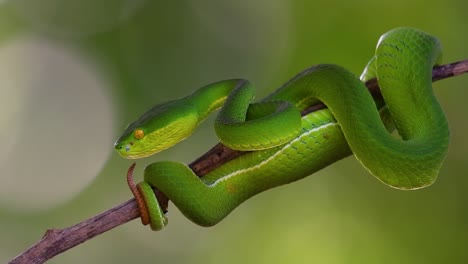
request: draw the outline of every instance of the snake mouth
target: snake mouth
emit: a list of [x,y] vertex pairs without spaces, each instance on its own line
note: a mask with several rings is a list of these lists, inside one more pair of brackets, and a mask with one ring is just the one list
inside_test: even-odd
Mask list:
[[121,142],[117,141],[114,145],[115,150],[120,154],[120,156],[126,159],[135,159],[144,158],[154,154],[154,151],[142,151],[138,149],[135,149],[134,146],[135,142],[134,141],[126,142]]
[[114,147],[117,152],[123,157],[126,158],[130,158],[129,152],[131,151],[131,147],[133,144],[133,142],[126,143],[117,141],[114,143]]

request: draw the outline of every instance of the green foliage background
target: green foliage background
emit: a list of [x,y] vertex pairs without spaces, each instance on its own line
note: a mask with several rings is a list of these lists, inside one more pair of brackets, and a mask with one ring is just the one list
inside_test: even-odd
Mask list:
[[[204,84],[227,78],[241,77],[251,80],[257,87],[258,98],[267,94],[306,67],[323,62],[340,64],[359,75],[372,53],[379,36],[395,26],[415,26],[439,37],[444,47],[444,63],[468,58],[468,2],[461,0],[447,0],[341,1],[337,0],[317,1],[298,0],[222,1],[209,0],[193,1],[37,1],[19,0],[0,3],[0,42],[4,46],[17,34],[34,34],[53,41],[87,59],[96,73],[109,81],[114,121],[110,137],[115,139],[125,125],[154,104],[185,95]],[[452,132],[450,152],[436,183],[429,188],[409,192],[394,190],[378,182],[351,156],[301,181],[260,194],[242,205],[220,224],[211,228],[198,227],[184,218],[174,206],[170,207],[169,226],[161,232],[154,232],[134,221],[93,239],[54,258],[51,263],[355,263],[468,263],[468,194],[467,121],[468,75],[435,83],[436,92],[447,114]],[[107,147],[111,157],[87,153],[88,159],[101,160],[105,166],[95,173],[97,177],[76,195],[57,205],[34,210],[19,209],[2,202],[0,206],[0,262],[5,262],[28,247],[42,236],[46,229],[70,226],[129,199],[130,194],[125,185],[124,176],[130,163],[112,152],[112,141]],[[165,152],[138,162],[137,175],[141,175],[144,166],[157,160],[178,160],[189,163],[217,142],[209,119],[193,137]],[[18,185],[29,185],[24,179],[0,172],[2,181],[17,181]],[[44,195],[62,187],[50,181]],[[79,155],[81,151],[73,139],[68,147]],[[2,86],[2,96],[8,96],[8,87]],[[72,164],[74,157],[65,155],[63,159]],[[72,166],[68,169],[79,174],[81,168]],[[47,159],[47,150],[37,159]]]

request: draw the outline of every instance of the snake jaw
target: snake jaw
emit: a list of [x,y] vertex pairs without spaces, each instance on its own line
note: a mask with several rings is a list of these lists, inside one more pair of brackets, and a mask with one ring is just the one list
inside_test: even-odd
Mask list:
[[114,144],[114,147],[117,152],[123,157],[125,158],[128,154],[127,154],[130,150],[130,148],[131,144],[126,143],[118,141],[117,140]]
[[133,155],[133,149],[134,141],[130,141],[126,140],[126,141],[117,140],[114,144],[114,149],[123,157],[127,159],[133,159],[138,158],[137,156]]

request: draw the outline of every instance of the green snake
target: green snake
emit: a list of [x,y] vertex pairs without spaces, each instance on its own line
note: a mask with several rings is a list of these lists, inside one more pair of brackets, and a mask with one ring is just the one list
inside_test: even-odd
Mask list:
[[[167,219],[156,198],[153,188],[157,188],[169,198],[188,219],[202,226],[211,226],[218,223],[240,204],[254,195],[271,188],[299,180],[349,155],[353,154],[368,171],[382,182],[394,188],[410,190],[425,187],[434,182],[445,158],[449,142],[449,129],[444,113],[434,95],[432,87],[432,69],[440,59],[441,49],[438,39],[419,30],[410,28],[398,28],[385,33],[378,42],[375,54],[366,67],[360,79],[346,69],[336,65],[323,64],[304,70],[276,91],[259,102],[254,102],[253,86],[246,80],[236,79],[221,81],[202,87],[189,96],[155,106],[128,127],[115,144],[115,148],[124,158],[135,159],[149,156],[172,146],[191,135],[197,126],[213,111],[221,109],[215,121],[215,130],[222,144],[232,149],[249,152],[226,163],[200,178],[186,165],[180,162],[165,161],[151,164],[145,168],[143,181],[132,189],[139,204],[141,215],[146,214],[152,230],[159,230],[167,224]],[[384,100],[374,100],[363,82],[376,77]],[[301,111],[321,101],[328,107],[301,117]],[[390,133],[395,127],[399,135]]]

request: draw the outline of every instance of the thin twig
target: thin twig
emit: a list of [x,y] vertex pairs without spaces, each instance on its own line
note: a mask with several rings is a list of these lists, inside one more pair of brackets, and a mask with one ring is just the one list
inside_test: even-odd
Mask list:
[[[10,264],[27,263],[42,263],[63,252],[96,236],[139,217],[139,212],[134,198],[127,201],[102,213],[70,227],[62,229],[51,229],[47,230],[44,236],[35,244],[9,262]],[[245,152],[236,151],[229,149],[219,143],[202,156],[189,165],[193,169],[195,173],[201,177],[205,175],[210,171],[243,154]],[[458,62],[439,66],[434,68],[433,73],[433,81],[439,80],[462,74],[468,72],[468,60]],[[380,96],[380,91],[376,80],[372,79],[366,83],[371,93],[376,97]],[[156,190],[158,201],[167,209],[168,200],[166,196],[160,192]],[[311,107],[302,113],[303,115],[326,107],[322,104],[318,104]]]

